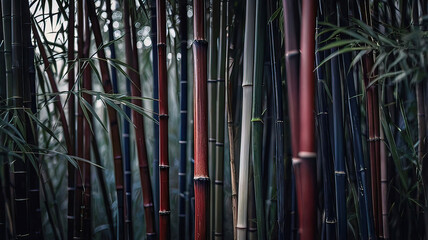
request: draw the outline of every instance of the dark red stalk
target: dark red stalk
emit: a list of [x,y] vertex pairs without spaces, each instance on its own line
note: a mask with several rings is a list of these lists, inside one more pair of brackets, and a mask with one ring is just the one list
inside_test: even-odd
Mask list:
[[[146,225],[146,232],[148,239],[154,239],[156,235],[154,216],[154,210],[152,190],[148,164],[146,145],[144,135],[144,120],[142,115],[136,111],[132,111],[133,122],[135,126],[135,130],[137,150],[137,154],[139,162],[140,174],[143,196]],[[131,86],[131,95],[136,98],[141,98],[141,86],[140,77],[138,69],[138,51],[136,45],[136,34],[133,17],[131,17],[131,23],[129,17],[129,6],[127,0],[124,3],[124,14],[125,36],[125,47],[127,62],[133,69],[128,69],[128,74],[131,78],[132,81]],[[142,103],[141,99],[132,99],[132,103],[142,108]]]
[[207,104],[208,100],[207,95],[207,43],[205,39],[205,26],[204,21],[205,15],[204,0],[195,0],[193,4],[194,16],[194,41],[193,45],[194,61],[194,67],[195,71],[194,78],[194,147],[195,154],[194,175],[195,203],[195,240],[204,240],[208,239],[209,234],[207,230],[208,225],[209,201],[209,183],[210,183],[208,171],[208,119]]
[[170,220],[169,197],[169,171],[168,148],[168,96],[167,81],[166,52],[166,15],[165,0],[157,0],[156,3],[157,9],[157,33],[158,59],[159,105],[159,141],[160,145],[159,152],[160,163],[159,161],[160,185],[159,223],[159,240],[170,239]]
[[315,129],[314,112],[314,73],[315,41],[315,28],[316,2],[313,0],[302,0],[302,19],[300,43],[301,48],[300,75],[299,97],[300,105],[300,129],[299,127],[300,135],[298,151],[298,160],[294,161],[296,184],[296,189],[298,202],[299,224],[300,240],[310,240],[315,239],[316,233],[316,215],[317,215],[315,203],[316,193],[315,187],[316,181],[315,163],[316,157],[314,127]]
[[[370,162],[372,203],[375,235],[379,237],[383,237],[382,209],[380,171],[380,133],[378,88],[377,83],[373,83],[375,73],[372,73],[372,68],[374,60],[373,52],[366,54],[363,58],[363,76],[366,89],[366,107],[367,117],[368,133],[369,137],[368,141]],[[371,26],[372,24],[371,18],[369,14],[370,12],[369,2],[366,0],[361,0],[361,6],[366,14],[363,14],[362,19],[366,24]]]
[[288,103],[292,144],[292,154],[293,158],[296,158],[298,153],[299,135],[299,63],[300,59],[299,42],[299,35],[300,25],[297,2],[293,1],[283,0],[284,18],[284,24],[286,40],[285,43],[285,53],[286,75],[287,83]]
[[[108,115],[109,119],[110,131],[110,135],[112,143],[115,175],[115,181],[117,194],[119,213],[119,232],[120,239],[122,239],[124,231],[120,228],[123,227],[124,217],[124,204],[125,200],[123,168],[123,162],[120,139],[120,134],[118,126],[118,119],[115,111],[112,106],[107,106]],[[112,83],[109,75],[108,66],[106,61],[106,57],[104,49],[102,48],[103,44],[102,36],[101,31],[95,10],[94,1],[87,1],[88,11],[88,15],[90,20],[92,24],[92,28],[95,38],[96,45],[99,50],[98,50],[97,54],[100,59],[99,63],[102,82],[103,83],[104,91],[107,93],[113,93]]]
[[[75,99],[74,94],[70,93],[73,89],[75,80],[75,69],[73,68],[74,54],[74,45],[75,11],[75,0],[69,0],[69,10],[68,33],[68,51],[67,55],[68,61],[68,89],[69,93],[68,106],[68,118],[70,130],[70,138],[72,146],[71,145],[72,149],[70,149],[69,154],[74,155],[76,150],[75,140],[76,131],[75,127],[76,122],[75,111]],[[73,190],[69,190],[68,207],[69,218],[67,218],[68,222],[68,237],[70,240],[73,235],[73,231],[75,236],[77,230],[78,222],[75,221],[76,216],[77,218],[76,212],[79,208],[79,204],[76,200],[79,198]],[[76,169],[69,161],[68,166],[68,189],[74,189],[76,192],[76,182],[75,175]],[[77,130],[77,135],[83,134],[83,130],[84,129],[80,128],[80,133],[78,128]],[[83,144],[80,140],[78,144]]]

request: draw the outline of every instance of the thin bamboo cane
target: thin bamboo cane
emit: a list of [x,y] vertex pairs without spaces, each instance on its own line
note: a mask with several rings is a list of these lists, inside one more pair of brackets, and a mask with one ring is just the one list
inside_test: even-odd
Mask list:
[[[153,87],[153,98],[158,100],[158,64],[157,45],[157,41],[156,4],[156,0],[150,0],[151,27],[150,36],[152,43],[152,65]],[[154,202],[155,220],[156,232],[159,232],[159,215],[157,214],[159,211],[159,126],[156,122],[153,125],[154,136],[153,151],[153,167],[154,193]],[[159,114],[159,101],[153,101],[153,118],[157,121],[159,121],[158,112]]]
[[[111,42],[115,40],[114,35],[114,31],[112,15],[112,8],[111,10],[112,5],[111,0],[107,0],[105,1],[106,5],[107,21],[108,31],[109,41]],[[117,78],[117,71],[115,67],[111,67],[111,76],[112,80],[113,90],[114,93],[118,93]],[[110,54],[110,58],[112,59],[116,59],[116,52],[115,45],[116,44],[113,43],[109,44]]]
[[[364,81],[366,88],[367,101],[366,104],[367,117],[368,133],[369,137],[368,141],[370,156],[371,185],[372,197],[372,207],[375,226],[375,234],[379,237],[383,237],[381,206],[380,185],[380,138],[379,130],[380,126],[379,117],[378,88],[377,83],[373,81],[375,77],[372,73],[372,69],[374,58],[373,53],[368,53],[363,58],[363,65]],[[363,12],[362,19],[367,25],[372,25],[371,17],[369,13],[370,9],[368,0],[362,0],[361,4]],[[405,18],[401,22],[407,25],[407,21]]]
[[187,71],[187,9],[187,0],[180,0],[179,3],[179,17],[180,23],[179,25],[181,61],[180,90],[180,138],[179,142],[180,146],[180,156],[179,181],[179,205],[178,203],[179,211],[179,221],[178,225],[179,231],[179,239],[184,240],[186,236],[186,180],[187,150],[187,80],[188,76]]
[[159,189],[160,193],[159,200],[160,203],[159,208],[159,240],[170,239],[170,220],[169,197],[169,171],[168,148],[168,102],[167,79],[166,56],[166,17],[165,0],[156,0],[157,20],[157,30],[158,66],[159,70],[158,74],[159,90],[159,134],[160,138],[159,153],[160,160],[159,165],[160,182]]
[[[6,106],[7,92],[6,69],[5,64],[3,28],[2,6],[0,2],[0,42],[3,42],[3,43],[0,47],[0,114],[2,115],[4,112],[3,108]],[[3,190],[0,195],[0,237],[6,239],[7,235],[6,210],[6,204],[7,204],[5,195]],[[3,164],[0,164],[0,188],[3,189],[4,182],[3,178],[7,177],[5,174]],[[7,157],[6,151],[0,150],[0,163],[6,163]],[[3,134],[0,134],[0,144],[4,145],[4,138]]]
[[[331,62],[332,85],[333,109],[334,140],[334,165],[335,173],[334,171],[335,180],[336,206],[338,226],[338,238],[346,240],[347,236],[346,196],[346,175],[345,162],[344,145],[343,147],[344,139],[342,113],[342,101],[343,103],[341,88],[342,90],[338,66],[339,65],[337,57],[334,57]],[[336,49],[332,49],[332,54],[338,50]]]
[[[115,175],[115,180],[118,203],[119,217],[119,238],[123,240],[124,234],[123,228],[124,216],[124,203],[125,199],[123,171],[123,162],[121,146],[120,141],[118,123],[117,116],[112,106],[108,106],[107,108],[109,120],[111,141],[112,141],[113,154]],[[103,43],[102,36],[99,24],[95,10],[94,2],[88,0],[87,4],[88,8],[88,13],[92,26],[92,28],[95,38],[96,45],[99,49],[97,54],[100,59],[99,63],[102,81],[105,93],[111,93],[113,89],[111,81],[109,74],[107,63],[104,59],[106,59],[105,53],[102,47]]]
[[[125,0],[123,3],[123,14],[124,34],[125,52],[126,62],[128,66],[127,71],[128,76],[126,80],[126,95],[132,95],[134,97],[140,97],[141,93],[140,91],[141,85],[136,72],[137,71],[134,57],[133,56],[133,51],[138,51],[132,47],[132,42],[130,16],[130,8],[129,1]],[[125,170],[125,183],[126,201],[125,224],[124,228],[127,239],[132,239],[132,227],[131,214],[132,210],[131,205],[132,200],[131,197],[131,183],[130,160],[130,142],[130,129],[129,122],[125,119],[123,119],[123,138]],[[136,145],[138,150],[137,155],[139,160],[142,159],[140,146],[141,142],[145,146],[144,139],[139,136],[144,129],[141,129],[142,125],[142,121],[141,116],[136,111],[132,111],[133,122],[135,127]],[[141,100],[133,99],[132,103],[141,107]],[[124,110],[127,116],[130,117],[130,108],[125,106]],[[130,93],[131,82],[132,80],[132,93]],[[140,171],[140,175],[144,174]],[[143,199],[145,196],[143,193]]]
[[[69,95],[68,104],[68,119],[70,130],[70,139],[72,143],[73,147],[71,154],[73,155],[75,151],[75,98],[71,91],[73,91],[75,82],[75,70],[73,61],[75,57],[74,45],[75,41],[75,33],[74,35],[75,27],[75,0],[69,0],[68,5],[69,5],[68,32],[67,30],[68,40],[67,52],[68,68],[68,91],[70,91]],[[75,170],[73,166],[69,166],[68,171]],[[73,180],[72,178],[68,181]]]
[[247,208],[248,213],[248,217],[247,222],[248,220],[248,226],[247,230],[248,240],[257,240],[257,232],[256,211],[255,201],[254,188],[254,180],[253,175],[254,177],[252,165],[250,163],[249,170],[249,178],[248,183],[249,181],[248,187],[249,185],[248,196],[248,210]]
[[[12,63],[11,54],[11,18],[11,1],[7,0],[3,0],[1,1],[2,9],[2,15],[3,35],[4,41],[3,39],[4,51],[5,66],[6,84],[7,88],[6,89],[7,97],[8,95],[9,97],[12,92],[13,81],[11,67]],[[12,98],[8,98],[7,105],[11,105]]]
[[225,47],[226,33],[226,4],[224,1],[220,1],[219,38],[217,71],[217,76],[216,80],[217,86],[217,103],[216,136],[215,171],[215,190],[214,207],[215,211],[214,222],[214,239],[223,239],[223,191],[224,169],[224,134],[225,128],[224,124],[225,120],[225,65],[226,45]]
[[[83,136],[83,118],[78,119],[77,124],[78,129],[76,131],[75,98],[73,93],[70,92],[74,90],[75,78],[75,70],[73,64],[75,51],[74,50],[74,46],[75,38],[74,40],[75,22],[75,0],[69,0],[69,18],[67,35],[68,33],[68,50],[67,54],[68,64],[68,89],[69,93],[68,106],[68,119],[70,131],[70,139],[72,143],[72,149],[70,149],[72,155],[76,154],[76,133],[82,138]],[[68,239],[71,239],[80,233],[79,228],[83,227],[82,226],[77,219],[79,219],[80,213],[79,209],[81,209],[79,191],[76,187],[79,177],[76,180],[76,169],[70,161],[68,164],[68,189],[74,189],[76,192],[70,192],[68,202],[68,209],[70,218],[68,218]],[[77,141],[78,146],[82,147],[83,141]],[[78,154],[79,157],[82,157],[82,154]]]
[[[156,239],[156,234],[154,212],[153,195],[152,186],[150,176],[149,165],[147,155],[146,143],[144,138],[145,134],[144,129],[144,121],[143,117],[140,113],[141,122],[141,126],[140,130],[136,131],[137,143],[137,150],[141,152],[141,158],[139,158],[139,165],[141,176],[141,182],[143,190],[145,215],[146,221],[146,234],[148,239]],[[138,69],[139,64],[137,47],[137,33],[135,27],[135,15],[131,14],[131,24],[133,52],[133,68],[137,70],[135,74],[135,79],[134,83],[131,88],[131,90],[135,87],[134,92],[136,96],[141,97],[141,87],[139,86],[140,80],[140,75]],[[137,100],[135,104],[142,107],[142,101]]]
[[299,161],[294,163],[295,171],[299,218],[299,232],[301,240],[314,239],[316,234],[316,230],[315,183],[315,161],[316,157],[314,135],[314,127],[315,127],[313,114],[314,108],[314,78],[313,73],[315,48],[314,50],[315,28],[316,2],[312,0],[302,0],[302,20],[300,40],[301,51],[300,66],[300,85],[299,90],[300,112],[299,116],[300,120],[300,134],[298,152]]
[[255,39],[254,30],[255,0],[248,0],[246,6],[245,33],[244,49],[243,78],[242,86],[243,92],[242,119],[240,155],[239,180],[238,201],[237,234],[237,239],[242,240],[246,239],[247,225],[248,185],[248,180],[250,156],[251,119],[252,96],[253,78],[254,56],[254,37]]
[[38,174],[40,169],[39,156],[37,153],[38,139],[38,129],[33,127],[37,124],[35,122],[28,114],[37,115],[37,101],[35,83],[34,48],[31,41],[31,22],[29,2],[25,1],[22,4],[22,19],[23,55],[24,89],[23,97],[25,110],[26,111],[25,118],[26,124],[25,126],[27,143],[30,145],[30,149],[33,157],[26,160],[26,166],[28,170],[28,180],[29,216],[32,216],[29,220],[29,231],[31,239],[42,239],[42,230],[40,204],[40,195]]
[[[216,160],[216,130],[217,100],[217,84],[216,80],[218,71],[217,67],[218,57],[218,48],[217,43],[219,32],[219,0],[210,0],[210,18],[208,50],[208,110],[209,108],[208,117],[208,152],[209,172],[209,176],[213,178],[216,174],[215,172]],[[215,181],[210,181],[210,206],[209,229],[210,239],[213,239],[215,219],[215,206],[214,208],[215,200]]]
[[193,45],[194,63],[195,74],[194,79],[194,150],[195,154],[194,175],[195,207],[195,240],[206,240],[210,237],[208,224],[209,208],[210,180],[208,170],[208,115],[207,108],[208,104],[207,89],[207,43],[205,39],[205,16],[204,12],[205,8],[204,0],[195,0],[193,3],[194,17],[194,41]]
[[[12,60],[12,72],[14,80],[12,90],[13,98],[12,102],[15,109],[14,114],[25,128],[25,122],[23,109],[24,107],[24,92],[23,90],[25,85],[24,62],[22,26],[22,0],[12,1],[11,8],[12,35],[11,39]],[[24,160],[16,159],[13,163],[11,180],[12,188],[12,195],[14,199],[14,210],[15,237],[20,238],[24,236],[29,236],[30,232],[29,225],[29,209],[28,190],[29,186],[28,181],[28,166]],[[25,138],[25,129],[22,132]]]
[[231,180],[231,196],[232,208],[233,226],[234,239],[236,240],[237,236],[236,223],[237,225],[237,199],[238,201],[237,190],[236,170],[235,165],[235,140],[233,128],[233,118],[232,95],[232,87],[230,79],[229,69],[230,65],[229,55],[230,35],[230,2],[231,1],[227,0],[226,7],[226,52],[225,61],[226,67],[225,80],[226,90],[225,88],[226,100],[227,124],[229,144],[229,157]]
[[[349,71],[346,76],[347,80],[347,87],[348,109],[349,116],[351,127],[352,140],[354,152],[355,163],[357,171],[357,181],[358,197],[360,222],[359,227],[361,239],[368,239],[373,236],[373,219],[371,215],[370,208],[371,201],[367,180],[366,169],[363,154],[361,135],[361,127],[360,120],[359,105],[356,96],[357,96],[355,88],[353,75],[352,71]],[[349,69],[351,58],[350,54],[344,54],[343,61],[344,69]]]
[[[82,167],[82,174],[81,176],[83,184],[82,199],[81,210],[80,214],[82,219],[81,220],[81,234],[83,239],[90,239],[92,235],[91,220],[91,193],[90,180],[91,166],[89,163],[83,162]],[[83,16],[83,12],[81,12],[80,20],[82,25],[84,25],[84,29],[85,33],[82,36],[86,39],[81,38],[80,43],[82,47],[80,53],[83,58],[88,58],[90,51],[90,40],[91,32],[89,26],[89,21],[87,16],[88,12],[87,8],[83,7],[86,5],[81,5],[85,10],[85,17]],[[83,122],[83,139],[81,139],[84,144],[82,155],[83,159],[91,160],[91,156],[90,152],[91,146],[91,138],[92,134],[90,128],[89,120],[85,118]],[[92,90],[92,85],[91,70],[89,67],[85,67],[83,75],[83,88],[87,90]],[[92,104],[92,96],[84,92],[83,97],[91,106]],[[79,30],[83,32],[83,28]],[[110,221],[112,222],[112,218]]]
[[[323,139],[324,141],[319,141],[319,149],[322,167],[324,211],[323,222],[323,228],[325,228],[325,235],[322,236],[328,239],[336,239],[336,217],[334,211],[334,204],[333,191],[334,191],[332,179],[333,175],[333,167],[331,166],[332,158],[330,141],[325,141],[324,139],[330,139],[329,128],[329,111],[326,99],[326,86],[325,88],[326,81],[324,73],[324,67],[322,66],[317,68],[316,72],[317,74],[317,104],[319,139]],[[335,63],[333,64],[333,59],[331,62],[331,75],[332,81],[338,81],[338,75],[337,66],[335,70],[332,65],[337,64],[337,59],[334,59]],[[324,52],[316,52],[316,66],[319,66],[320,62],[322,62],[324,58]],[[321,48],[324,40],[322,36],[317,41],[317,49]],[[318,30],[320,33],[323,29],[318,25]],[[319,16],[318,21],[322,21],[323,16]],[[341,233],[340,228],[338,228],[338,234]],[[334,109],[333,111],[333,120],[335,116]],[[334,150],[336,150],[336,144]]]
[[263,94],[262,89],[264,62],[264,47],[266,19],[266,9],[261,0],[256,0],[255,33],[254,73],[254,79],[253,96],[254,100],[252,104],[252,133],[251,137],[252,143],[252,162],[254,178],[254,184],[255,206],[257,218],[257,233],[258,239],[266,239],[265,217],[263,203],[262,161],[262,146],[263,148],[262,139],[263,134],[262,107],[262,98]]

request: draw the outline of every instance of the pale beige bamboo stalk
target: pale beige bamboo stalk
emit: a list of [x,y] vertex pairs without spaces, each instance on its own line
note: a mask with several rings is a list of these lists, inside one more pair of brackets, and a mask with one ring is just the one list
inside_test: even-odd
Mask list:
[[238,203],[237,232],[237,240],[246,240],[247,224],[248,187],[248,179],[250,158],[251,132],[252,94],[254,60],[254,42],[255,38],[254,34],[255,14],[255,0],[248,0],[246,8],[245,35],[244,47],[243,78],[242,89],[243,87],[243,95],[242,118],[240,156],[239,179]]

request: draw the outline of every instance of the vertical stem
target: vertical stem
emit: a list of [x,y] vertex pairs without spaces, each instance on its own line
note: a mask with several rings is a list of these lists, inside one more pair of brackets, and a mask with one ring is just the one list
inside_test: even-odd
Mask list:
[[[113,107],[111,106],[107,106],[108,115],[109,119],[110,131],[110,135],[112,143],[114,164],[115,176],[115,180],[118,204],[119,218],[119,239],[123,239],[124,235],[124,232],[121,227],[123,226],[124,218],[124,206],[125,194],[124,190],[123,163],[122,153],[120,141],[120,137],[118,125],[118,119]],[[99,50],[98,50],[97,54],[100,59],[99,63],[102,81],[105,93],[111,93],[113,92],[111,79],[110,79],[108,67],[107,62],[102,59],[106,59],[105,51],[102,47],[103,43],[101,31],[95,10],[95,6],[93,1],[87,1],[88,11],[89,18],[92,24],[92,28],[95,38],[96,45]]]
[[314,130],[315,126],[313,113],[314,109],[314,74],[313,76],[315,46],[314,42],[315,36],[315,28],[316,2],[313,0],[302,0],[302,20],[300,40],[301,51],[300,66],[300,86],[299,90],[300,112],[300,135],[298,151],[299,160],[294,162],[295,170],[299,218],[299,231],[301,240],[305,240],[314,239],[316,235],[316,213],[315,198],[316,194],[315,185],[315,159],[316,159]]
[[[216,115],[218,114],[216,104],[217,106],[217,84],[216,80],[218,71],[217,67],[218,53],[217,43],[219,32],[219,0],[210,0],[210,18],[208,50],[208,75],[208,110],[209,108],[208,117],[208,151],[209,173],[210,178],[215,176],[216,156]],[[213,239],[214,229],[215,211],[214,207],[215,199],[215,181],[210,181],[210,206],[209,229],[210,239]]]
[[179,232],[179,239],[184,240],[186,235],[186,183],[187,147],[187,79],[187,61],[187,0],[180,0],[179,3],[179,17],[180,23],[179,27],[180,41],[181,63],[180,88],[180,138],[179,142],[180,146],[180,156],[179,181],[179,226],[178,224]]
[[195,0],[193,3],[194,17],[194,41],[193,46],[195,75],[194,76],[194,149],[195,153],[194,176],[195,202],[195,240],[207,240],[210,235],[208,231],[208,226],[207,217],[209,213],[209,208],[210,180],[208,170],[208,114],[207,109],[208,105],[207,88],[207,43],[205,39],[205,16],[204,11],[205,9],[203,0]]
[[216,137],[216,150],[215,157],[216,155],[215,168],[215,201],[214,206],[215,210],[214,231],[214,239],[223,239],[223,191],[224,169],[224,135],[225,127],[224,129],[225,115],[225,67],[226,61],[225,63],[226,48],[225,44],[226,36],[226,4],[224,1],[220,1],[220,22],[219,27],[220,31],[219,36],[219,41],[217,71],[218,69],[216,83],[217,81],[217,118],[216,120],[217,124],[216,128],[217,132]]
[[170,220],[169,197],[169,172],[168,149],[168,100],[167,81],[166,52],[166,17],[165,0],[157,0],[157,29],[158,65],[159,71],[158,75],[159,89],[159,124],[160,132],[159,130],[160,142],[159,155],[160,159],[159,166],[160,181],[159,216],[159,240],[170,239]]
[[231,184],[231,195],[233,223],[233,227],[234,239],[238,238],[237,237],[237,231],[236,227],[237,221],[237,185],[235,163],[235,141],[233,127],[233,118],[232,95],[232,87],[230,79],[229,69],[230,65],[229,53],[230,35],[230,4],[229,0],[227,0],[226,9],[226,54],[225,61],[226,67],[225,80],[226,90],[225,88],[226,98],[227,124],[229,144],[229,160],[230,164]]
[[248,186],[249,165],[250,159],[251,122],[252,93],[253,81],[254,53],[254,42],[255,38],[254,31],[254,25],[255,21],[254,17],[255,13],[255,0],[248,0],[246,6],[246,11],[244,45],[243,80],[242,84],[243,94],[242,119],[240,155],[239,180],[238,199],[238,208],[237,231],[237,239],[242,240],[246,239],[247,225]]
[[[156,101],[153,101],[153,118],[157,121],[159,121],[159,102],[157,101],[158,97],[158,68],[157,41],[156,4],[156,0],[151,0],[150,3],[151,25],[151,29],[150,36],[152,44],[152,65],[153,87],[153,97]],[[156,232],[159,232],[159,215],[157,214],[159,211],[159,126],[156,122],[153,125],[154,136],[153,157],[153,169],[154,191],[154,202],[155,220]]]

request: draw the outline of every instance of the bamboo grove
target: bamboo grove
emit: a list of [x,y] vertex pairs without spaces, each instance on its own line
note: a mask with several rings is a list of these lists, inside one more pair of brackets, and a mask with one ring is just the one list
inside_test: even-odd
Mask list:
[[57,240],[86,239],[192,239],[199,240],[216,239],[301,239],[428,239],[428,120],[428,3],[422,0],[177,0],[0,0],[0,239],[53,239]]

